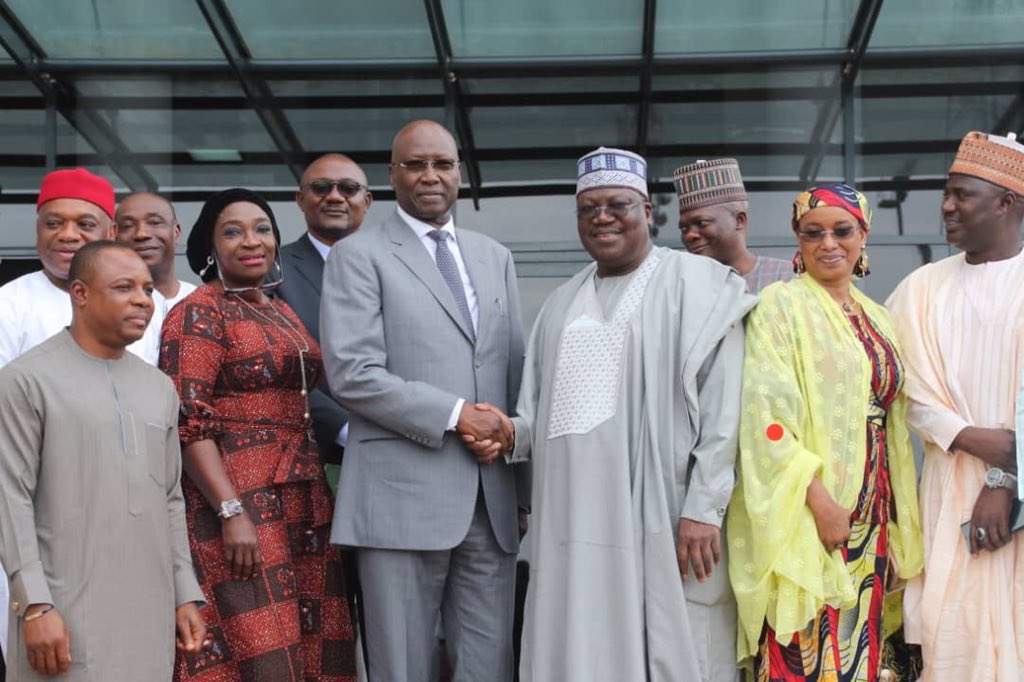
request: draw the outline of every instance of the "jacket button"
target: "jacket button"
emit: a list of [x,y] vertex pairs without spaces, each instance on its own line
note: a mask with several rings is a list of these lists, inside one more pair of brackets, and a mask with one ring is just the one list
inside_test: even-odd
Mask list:
[[11,608],[13,612],[17,613],[20,607],[20,602],[15,600],[12,600],[10,604]]
[[482,366],[482,362],[480,358],[475,356],[474,361],[474,366],[478,368]]

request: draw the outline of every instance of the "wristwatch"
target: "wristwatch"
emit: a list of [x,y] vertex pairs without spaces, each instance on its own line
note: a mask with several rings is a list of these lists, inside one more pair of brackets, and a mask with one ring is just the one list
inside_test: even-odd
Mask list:
[[243,513],[244,509],[240,500],[236,498],[220,502],[220,508],[218,515],[223,521],[239,515]]
[[1008,473],[997,467],[992,467],[987,470],[985,477],[985,483],[986,487],[991,489],[1004,488],[1016,490],[1017,486],[1017,478],[1015,475]]

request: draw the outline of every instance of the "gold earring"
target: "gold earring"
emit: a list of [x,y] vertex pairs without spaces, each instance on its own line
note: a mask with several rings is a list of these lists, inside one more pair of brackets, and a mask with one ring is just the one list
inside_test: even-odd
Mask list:
[[854,274],[859,278],[863,278],[870,275],[869,258],[865,247],[862,252],[857,261],[854,268]]
[[792,261],[793,272],[798,275],[804,273],[806,270],[804,262],[801,253],[798,249]]

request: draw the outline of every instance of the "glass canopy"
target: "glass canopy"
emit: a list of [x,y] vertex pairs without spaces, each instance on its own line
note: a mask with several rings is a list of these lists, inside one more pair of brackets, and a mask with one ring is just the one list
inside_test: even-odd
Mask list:
[[25,201],[48,166],[86,165],[110,176],[119,190],[150,188],[183,195],[243,184],[284,200],[290,197],[303,167],[320,153],[346,152],[364,166],[378,198],[388,198],[386,167],[393,134],[408,120],[431,117],[455,132],[466,164],[465,197],[572,193],[576,158],[598,145],[627,147],[648,156],[655,192],[671,192],[671,170],[698,157],[731,156],[739,159],[753,190],[788,190],[818,179],[843,179],[881,190],[938,188],[959,139],[969,130],[1024,132],[1024,3],[1019,0],[820,0],[724,0],[708,4],[646,0],[523,0],[515,4],[480,0],[379,0],[370,3],[270,2],[261,0],[6,0],[0,11],[0,201]]

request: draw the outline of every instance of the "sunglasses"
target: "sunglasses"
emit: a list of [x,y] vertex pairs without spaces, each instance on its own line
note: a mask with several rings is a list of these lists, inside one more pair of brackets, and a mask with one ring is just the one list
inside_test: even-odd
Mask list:
[[613,218],[621,219],[627,216],[632,209],[642,202],[615,202],[607,205],[585,206],[581,207],[576,210],[576,214],[579,219],[588,220],[592,220],[603,211]]
[[346,179],[335,181],[327,179],[316,179],[303,186],[316,196],[321,197],[325,197],[329,195],[335,187],[339,194],[347,198],[353,197],[367,187],[355,181]]
[[798,238],[803,241],[811,243],[817,243],[822,242],[827,234],[832,234],[836,241],[844,241],[855,237],[859,231],[859,226],[840,226],[831,230],[813,229],[804,231],[802,230],[797,230]]

